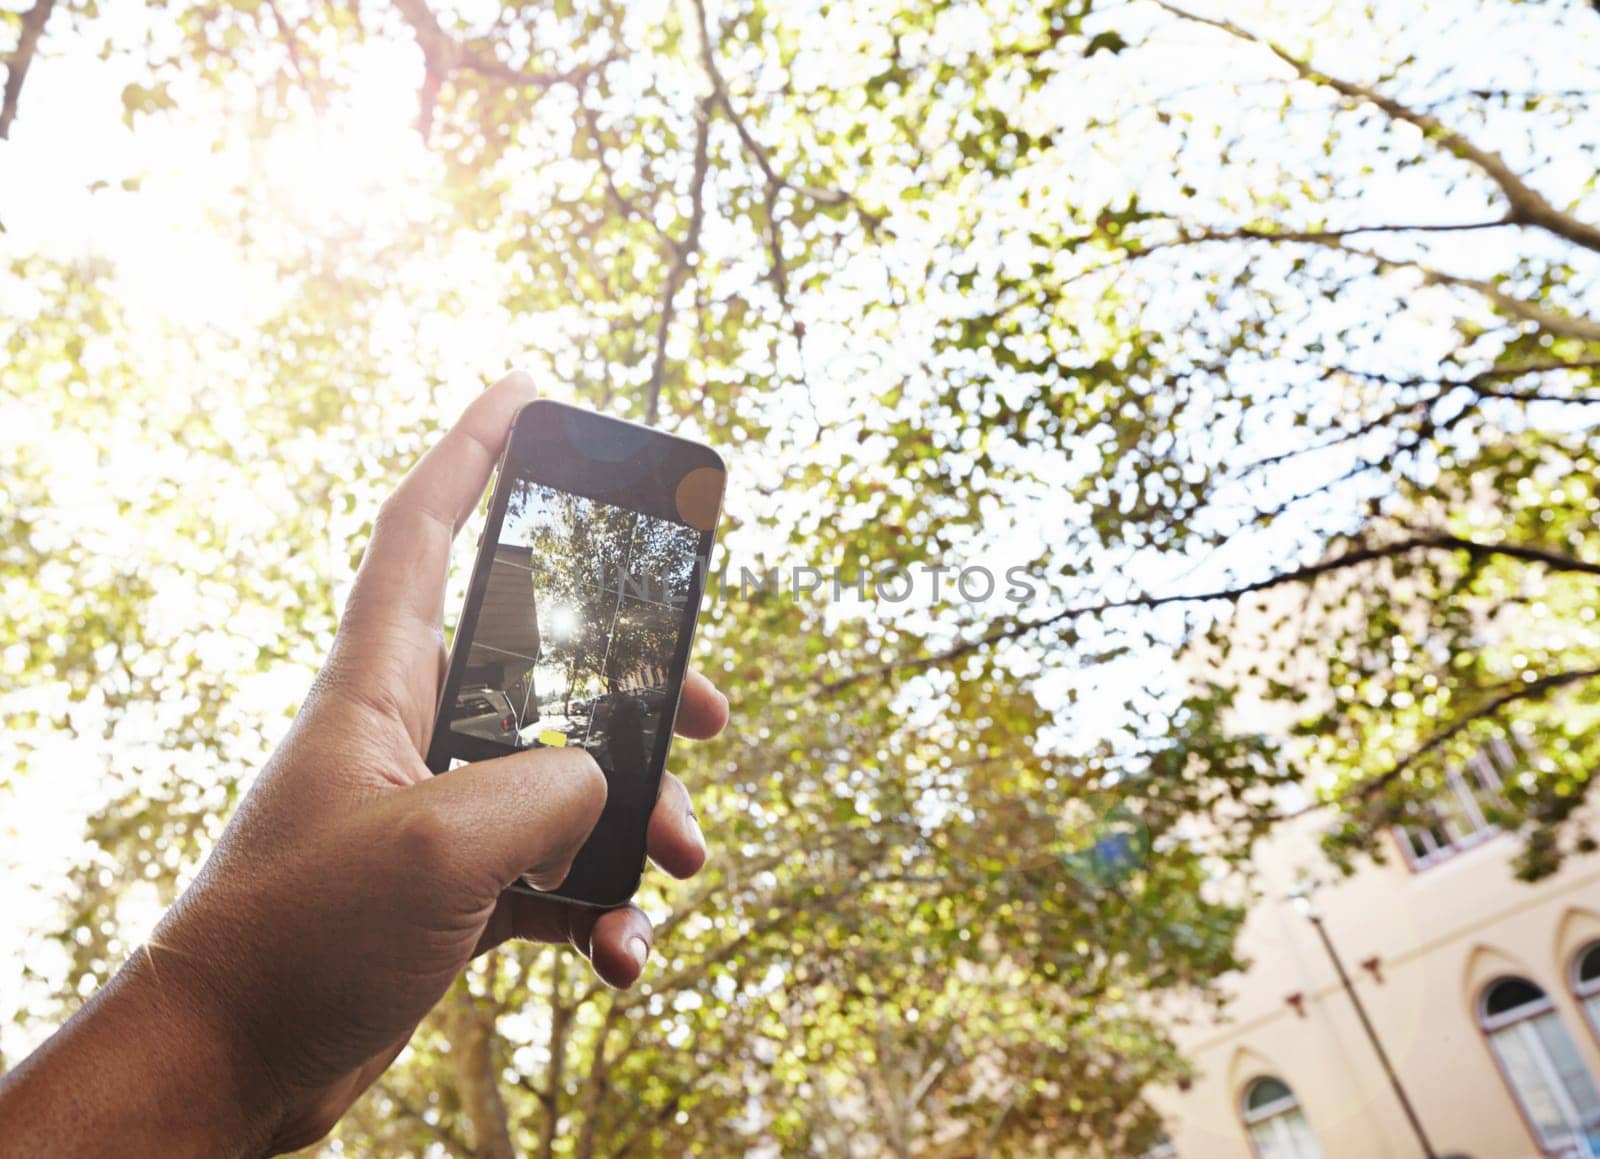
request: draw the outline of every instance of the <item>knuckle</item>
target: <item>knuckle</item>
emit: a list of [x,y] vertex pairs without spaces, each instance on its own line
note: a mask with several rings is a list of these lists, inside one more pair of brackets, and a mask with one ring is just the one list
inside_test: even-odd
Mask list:
[[[429,498],[426,488],[412,478],[408,478],[380,504],[373,526],[373,540],[409,540],[438,533],[452,538],[456,530],[456,515]],[[446,440],[451,437],[447,431]]]
[[403,489],[396,489],[388,494],[381,502],[376,513],[373,526],[375,535],[379,528],[388,528],[405,519],[408,510],[408,506]]
[[371,717],[381,720],[403,719],[403,707],[394,691],[398,683],[387,669],[389,661],[386,653],[363,648],[353,635],[342,631],[328,660],[315,678],[309,698],[315,702],[335,701],[350,706]]

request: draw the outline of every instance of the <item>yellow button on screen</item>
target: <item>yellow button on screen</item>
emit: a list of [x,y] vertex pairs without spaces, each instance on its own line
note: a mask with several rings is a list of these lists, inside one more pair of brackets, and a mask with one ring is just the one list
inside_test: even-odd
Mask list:
[[538,735],[538,741],[541,745],[549,747],[565,747],[567,743],[567,735],[556,730],[544,729]]

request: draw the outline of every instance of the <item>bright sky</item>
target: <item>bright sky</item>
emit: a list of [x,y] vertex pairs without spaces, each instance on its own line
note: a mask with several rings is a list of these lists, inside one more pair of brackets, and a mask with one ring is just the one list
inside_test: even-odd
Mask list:
[[[0,257],[33,252],[63,259],[98,254],[113,258],[117,295],[159,362],[173,328],[207,322],[224,331],[248,331],[283,305],[285,286],[264,263],[248,261],[211,221],[242,183],[261,183],[306,228],[349,222],[374,235],[427,228],[438,167],[413,128],[420,61],[409,42],[375,43],[348,50],[359,80],[349,100],[322,117],[305,112],[260,147],[243,131],[215,150],[216,124],[247,106],[256,78],[237,76],[222,94],[189,86],[176,114],[123,126],[120,93],[143,73],[136,53],[100,58],[96,43],[51,36],[30,77],[13,140],[0,143]],[[1276,113],[1283,89],[1260,54],[1190,30],[1158,33],[1148,49],[1085,60],[1035,101],[1031,116],[1080,134],[1084,145],[1054,172],[1027,174],[1037,207],[1068,190],[1082,202],[1132,188],[1153,205],[1173,203],[1171,159],[1179,138],[1260,126],[1241,135],[1244,155],[1294,162]],[[1292,46],[1316,26],[1318,59],[1329,69],[1367,78],[1403,44],[1454,64],[1459,75],[1439,88],[1476,83],[1533,84],[1533,76],[1502,44],[1540,61],[1539,86],[1554,89],[1591,85],[1596,33],[1557,28],[1534,6],[1510,11],[1501,30],[1461,16],[1458,2],[1378,5],[1363,17],[1355,4],[1209,5],[1252,27],[1282,29]],[[65,740],[45,741],[30,775],[0,787],[0,1048],[14,1060],[33,1040],[9,1021],[28,997],[20,978],[25,961],[48,977],[59,965],[35,934],[53,924],[60,875],[80,856],[84,820],[103,801],[99,758]],[[463,242],[435,254],[437,276],[463,303],[447,317],[423,317],[405,300],[382,304],[379,327],[396,351],[423,341],[449,387],[441,404],[454,409],[486,376],[539,352],[542,319],[510,318],[498,301],[501,283],[491,245]],[[879,292],[882,268],[865,262],[822,297],[804,301],[811,379],[853,388],[814,391],[823,418],[844,416],[862,394],[882,387],[919,356],[928,335],[913,318],[889,359],[866,361],[852,331],[861,298]],[[1447,189],[1416,170],[1371,181],[1349,213],[1354,220],[1467,221],[1483,214],[1473,184]],[[1249,571],[1290,550],[1287,542],[1261,539],[1226,559],[1123,560],[1146,591],[1208,586],[1230,569]],[[1143,653],[1093,672],[1052,674],[1044,689],[1063,700],[1070,687],[1082,697],[1079,719],[1111,719],[1147,677],[1152,657]],[[1010,512],[980,561],[997,573],[1030,555],[1064,514],[1046,498]],[[1510,243],[1462,234],[1437,243],[1435,258],[1469,274],[1502,268]],[[101,20],[114,44],[136,46],[166,28],[161,11],[112,3]],[[1387,339],[1424,365],[1443,348],[1443,299]],[[62,502],[81,504],[86,522],[106,497],[64,442],[57,449]],[[252,686],[264,715],[294,703],[305,677],[299,666]],[[922,228],[907,224],[892,259],[912,269],[938,235],[943,209],[935,205]],[[0,273],[0,314],[22,317],[39,307],[33,290]],[[1541,179],[1557,199],[1576,197],[1591,173],[1556,164]],[[851,59],[819,42],[810,68],[832,69],[848,85]],[[1108,154],[1087,122],[1116,114],[1124,147]],[[995,193],[995,227],[1024,220],[1012,186]],[[28,443],[27,415],[0,431],[0,453]],[[734,462],[734,479],[771,480],[772,463]],[[1246,201],[1249,191],[1213,169],[1221,200]],[[381,430],[402,429],[417,416],[402,411],[373,416]],[[240,505],[239,520],[270,518],[270,509]],[[659,19],[662,1],[636,9],[633,20]],[[733,544],[735,568],[763,545]],[[1178,108],[1195,118],[1186,129],[1162,115]],[[1309,122],[1304,148],[1321,145],[1319,122]],[[1168,20],[1146,6],[1144,19],[1157,29]],[[193,614],[188,600],[178,597],[174,615]],[[1308,18],[1307,11],[1337,10],[1339,18]],[[1269,446],[1277,432],[1262,430],[1255,437]],[[14,752],[0,740],[0,762]],[[1495,142],[1520,151],[1526,141]],[[1331,306],[1325,326],[1342,320]]]

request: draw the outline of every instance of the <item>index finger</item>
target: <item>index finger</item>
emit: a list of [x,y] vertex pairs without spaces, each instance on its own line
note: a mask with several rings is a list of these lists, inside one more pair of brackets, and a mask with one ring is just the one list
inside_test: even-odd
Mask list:
[[730,708],[728,698],[704,675],[697,669],[690,669],[686,675],[681,694],[675,725],[675,732],[689,739],[710,739],[718,736],[728,723]]
[[517,412],[537,396],[533,382],[525,373],[512,372],[474,400],[456,422],[413,468],[382,507],[351,594],[349,614],[359,618],[361,608],[373,608],[380,616],[403,612],[436,629],[441,620],[451,541],[478,503],[502,451]]

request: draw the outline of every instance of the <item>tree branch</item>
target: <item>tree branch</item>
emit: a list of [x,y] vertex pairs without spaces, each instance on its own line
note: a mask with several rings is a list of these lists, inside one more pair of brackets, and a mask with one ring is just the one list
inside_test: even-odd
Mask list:
[[1380,269],[1410,268],[1419,272],[1425,284],[1470,289],[1480,294],[1507,314],[1534,324],[1553,335],[1568,337],[1587,342],[1600,342],[1600,322],[1578,315],[1552,310],[1506,292],[1488,281],[1449,274],[1431,268],[1414,261],[1390,259],[1368,251],[1339,247],[1345,252],[1367,257]]
[[1539,564],[1558,573],[1589,575],[1600,577],[1600,564],[1532,545],[1505,543],[1487,543],[1445,533],[1423,533],[1417,541],[1417,546],[1424,549],[1461,551],[1476,559],[1499,557],[1513,558],[1523,562]]
[[700,42],[700,59],[703,70],[712,89],[711,98],[727,115],[746,151],[751,157],[771,190],[786,189],[815,203],[827,206],[849,205],[853,208],[871,233],[882,224],[883,216],[866,211],[852,195],[844,190],[818,187],[794,182],[777,170],[768,152],[761,144],[731,101],[725,79],[716,62],[704,0],[692,0]]
[[[1403,417],[1428,408],[1441,401],[1446,391],[1440,390],[1432,394],[1420,396],[1408,402],[1397,403],[1386,411],[1364,421],[1352,428],[1342,429],[1319,441],[1286,449],[1249,461],[1230,473],[1230,478],[1241,479],[1302,456],[1332,449],[1364,438],[1396,423]],[[1364,458],[1358,466],[1365,469],[1376,466],[1376,462]],[[1415,447],[1403,448],[1397,442],[1388,454]],[[1418,381],[1417,386],[1431,385],[1425,381]],[[1351,476],[1342,476],[1337,482]]]
[[[610,1040],[622,1013],[622,1008],[613,1002],[609,1007],[595,1036],[581,1103],[582,1119],[579,1138],[575,1151],[576,1159],[593,1159],[597,1146],[600,1121],[600,1109],[609,1085],[610,1073],[617,1062],[626,1057],[627,1049],[617,1054],[608,1053]],[[630,1037],[628,1047],[632,1046],[634,1040]]]
[[[1600,393],[1593,397],[1554,394],[1538,390],[1522,390],[1492,386],[1493,382],[1511,380],[1534,374],[1600,368],[1600,359],[1578,359],[1489,368],[1464,378],[1402,377],[1341,366],[1329,366],[1321,378],[1339,374],[1401,389],[1431,390],[1408,401],[1399,403],[1353,427],[1339,429],[1320,441],[1283,450],[1250,461],[1231,474],[1239,479],[1295,458],[1347,444],[1379,431],[1408,415],[1435,406],[1457,390],[1466,390],[1481,399],[1495,399],[1523,403],[1541,402],[1576,405],[1600,405]],[[1435,435],[1454,425],[1476,408],[1469,402],[1460,413],[1443,423],[1429,422],[1425,433]],[[1415,450],[1417,443],[1396,450]]]
[[1442,388],[1462,387],[1499,398],[1499,392],[1486,384],[1499,381],[1510,381],[1530,375],[1585,370],[1600,370],[1600,358],[1577,358],[1494,366],[1460,379],[1435,379],[1424,377],[1403,377],[1340,366],[1331,368],[1340,373],[1399,387],[1438,386]]
[[1515,101],[1588,100],[1600,95],[1600,90],[1595,89],[1577,88],[1543,90],[1498,88],[1474,88],[1450,94],[1434,101],[1425,107],[1427,111],[1470,100],[1485,101]]
[[1440,532],[1424,532],[1391,543],[1353,549],[1332,557],[1242,585],[1203,592],[1162,595],[1144,594],[1069,608],[1043,618],[1008,624],[923,657],[887,663],[818,684],[818,691],[828,695],[864,681],[939,666],[1007,640],[1017,639],[1078,619],[1120,610],[1152,610],[1167,606],[1226,601],[1235,603],[1247,596],[1293,584],[1312,582],[1329,574],[1376,561],[1428,550],[1463,551],[1477,558],[1502,556],[1540,564],[1558,572],[1600,576],[1600,564],[1529,545],[1484,543]]
[[465,1140],[441,1123],[433,1121],[390,1086],[380,1081],[376,1088],[378,1094],[391,1103],[401,1115],[421,1126],[452,1155],[471,1156],[476,1152]]
[[561,84],[576,85],[611,61],[610,55],[601,61],[565,71],[529,71],[515,67],[469,47],[444,30],[426,0],[393,0],[394,7],[409,26],[424,56],[425,76],[419,122],[425,135],[431,123],[433,104],[437,92],[456,70],[465,70],[508,86],[546,88]]
[[1248,226],[1213,228],[1208,227],[1194,228],[1180,227],[1182,231],[1178,236],[1162,241],[1157,241],[1131,252],[1127,256],[1140,257],[1164,249],[1212,242],[1255,241],[1308,244],[1345,249],[1340,243],[1348,237],[1381,233],[1436,232],[1467,232],[1502,228],[1511,224],[1505,217],[1470,222],[1435,224],[1409,223],[1387,224],[1375,223],[1339,228],[1309,229],[1286,229]]
[[711,100],[702,100],[697,109],[696,134],[690,183],[691,213],[685,236],[681,241],[671,242],[672,258],[663,287],[658,313],[653,362],[645,396],[645,422],[653,426],[658,420],[660,396],[666,372],[668,343],[678,293],[687,277],[691,260],[698,250],[704,215],[705,186],[709,169],[709,136],[714,110]]
[[549,1017],[546,1072],[541,1099],[545,1105],[540,1125],[538,1154],[548,1157],[554,1155],[559,1137],[561,1114],[560,1097],[564,1089],[568,1048],[576,1007],[566,1000],[564,983],[567,973],[565,959],[557,954],[551,958],[550,984],[548,997]]
[[515,1159],[516,1149],[511,1136],[506,1107],[500,1089],[499,1066],[495,1057],[498,1034],[492,1013],[479,1008],[463,977],[453,987],[445,1009],[446,1026],[462,1104],[471,1125],[473,1140],[472,1153],[482,1159]]
[[627,1156],[641,1153],[637,1145],[646,1131],[652,1127],[665,1122],[675,1114],[682,1101],[683,1093],[681,1087],[650,1117],[641,1114],[648,1109],[642,1101],[637,1102],[628,1115],[615,1125],[614,1129],[618,1135],[624,1127],[628,1128],[627,1134],[623,1135],[611,1153],[616,1156]]
[[1368,229],[1337,231],[1282,231],[1251,227],[1217,230],[1187,230],[1178,237],[1154,243],[1128,254],[1130,258],[1142,257],[1163,249],[1217,242],[1257,240],[1278,243],[1311,244],[1367,260],[1381,271],[1408,269],[1416,271],[1425,284],[1469,289],[1484,297],[1508,315],[1533,323],[1552,334],[1590,342],[1600,342],[1600,322],[1583,316],[1554,310],[1508,293],[1489,281],[1447,273],[1413,259],[1392,258],[1371,250],[1344,245],[1341,239],[1351,233],[1372,231]]
[[654,226],[653,220],[634,199],[622,193],[616,181],[616,176],[606,156],[607,143],[597,114],[589,105],[579,100],[579,114],[595,143],[595,159],[603,179],[607,195],[626,218],[642,218]]
[[1164,0],[1155,0],[1158,6],[1181,19],[1215,28],[1237,39],[1263,47],[1291,68],[1300,79],[1331,89],[1350,100],[1372,104],[1391,119],[1411,125],[1448,152],[1478,168],[1496,186],[1509,204],[1507,218],[1510,223],[1539,227],[1588,250],[1600,252],[1600,227],[1580,220],[1558,209],[1519,176],[1499,153],[1476,144],[1432,114],[1411,107],[1368,86],[1331,76],[1274,42],[1225,19],[1202,16]]
[[1424,757],[1444,746],[1474,723],[1494,716],[1513,703],[1543,696],[1562,687],[1600,677],[1600,666],[1553,674],[1517,684],[1457,718],[1447,727],[1434,734],[1425,742],[1402,757],[1384,773],[1359,785],[1356,791],[1360,797],[1370,797],[1402,775]]
[[286,53],[291,69],[300,85],[314,104],[320,108],[321,103],[316,89],[311,85],[304,69],[296,33],[283,15],[276,0],[267,0],[264,6],[271,17],[285,47]]
[[16,49],[6,57],[7,75],[0,103],[0,139],[8,139],[10,130],[18,111],[22,87],[56,0],[36,0],[34,6],[22,16],[19,40]]

